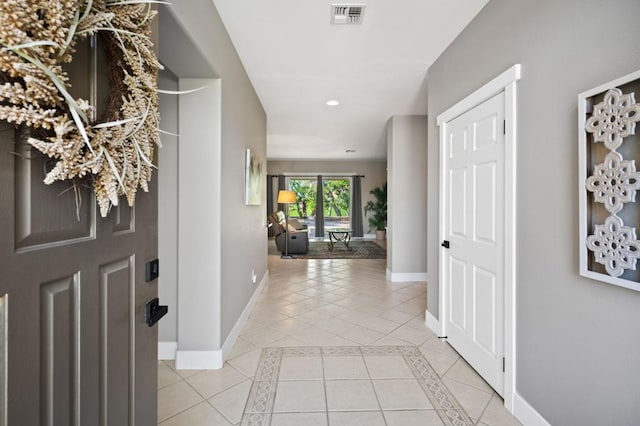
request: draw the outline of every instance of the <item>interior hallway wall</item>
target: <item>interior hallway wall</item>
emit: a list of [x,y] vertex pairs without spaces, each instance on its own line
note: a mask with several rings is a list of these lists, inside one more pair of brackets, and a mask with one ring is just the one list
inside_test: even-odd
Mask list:
[[[164,132],[161,136],[162,148],[158,150],[158,226],[159,230],[158,237],[159,258],[161,262],[162,272],[158,278],[158,297],[163,304],[168,304],[169,310],[166,316],[159,322],[158,338],[159,342],[177,342],[177,314],[178,252],[177,248],[178,240],[178,161],[178,137]],[[159,110],[162,119],[161,128],[168,133],[178,134],[178,97],[174,95],[160,95]],[[167,68],[159,72],[158,81],[158,87],[164,90],[178,91],[178,78]]]
[[[219,294],[219,300],[210,301],[209,308],[218,319],[218,350],[223,345],[256,290],[256,284],[267,277],[267,236],[264,217],[265,193],[262,206],[245,206],[243,197],[245,181],[245,149],[250,148],[254,154],[263,160],[263,177],[266,173],[266,115],[213,3],[207,0],[195,0],[188,2],[178,2],[168,7],[160,6],[160,59],[181,79],[220,79],[221,97],[220,157],[209,162],[211,178],[219,176],[215,184],[220,185],[220,193],[216,195],[209,183],[210,179],[181,183],[185,188],[190,187],[190,194],[194,197],[216,197],[215,206],[224,226],[211,222],[210,226],[215,227],[220,236],[216,243],[220,251],[220,268],[207,279],[208,285],[216,287],[213,292]],[[212,121],[204,118],[199,120],[204,140],[199,142],[206,143],[206,132],[210,130]],[[203,266],[213,261],[205,254],[201,254],[202,258],[197,259]],[[177,286],[192,286],[191,282],[179,282]],[[252,282],[253,273],[257,276],[257,283]],[[181,108],[180,114],[190,114]],[[181,137],[180,144],[186,143]]]
[[[439,145],[436,119],[438,115],[516,63],[522,64],[522,79],[518,82],[517,209],[517,391],[552,425],[635,425],[640,417],[638,400],[640,340],[640,293],[580,277],[578,270],[578,186],[578,155],[577,96],[581,92],[640,69],[640,3],[636,0],[564,0],[560,1],[492,0],[430,68],[428,74],[429,112],[429,272],[433,278],[438,274],[438,173]],[[428,311],[438,317],[438,281],[430,280],[428,291]]]
[[394,116],[387,122],[387,137],[389,197],[388,204],[388,248],[387,276],[393,281],[427,281],[427,223],[426,219],[427,205],[427,116]]

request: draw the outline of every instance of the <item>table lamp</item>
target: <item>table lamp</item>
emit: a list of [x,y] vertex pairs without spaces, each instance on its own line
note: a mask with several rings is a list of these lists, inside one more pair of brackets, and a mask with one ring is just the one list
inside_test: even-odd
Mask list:
[[280,257],[283,259],[292,259],[288,252],[289,231],[288,220],[288,216],[289,204],[292,204],[296,202],[296,196],[295,192],[288,190],[279,190],[278,196],[277,203],[281,204],[285,204],[285,224],[286,222],[285,230],[285,254]]

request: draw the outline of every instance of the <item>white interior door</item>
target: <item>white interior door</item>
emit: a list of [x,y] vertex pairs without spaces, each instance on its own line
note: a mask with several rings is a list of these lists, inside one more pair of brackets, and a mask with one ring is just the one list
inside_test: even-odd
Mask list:
[[504,264],[505,260],[504,243],[505,166],[504,131],[504,93],[501,93],[447,123],[445,130],[443,175],[445,179],[444,189],[443,244],[444,285],[448,295],[448,304],[444,320],[448,341],[501,396],[504,391]]

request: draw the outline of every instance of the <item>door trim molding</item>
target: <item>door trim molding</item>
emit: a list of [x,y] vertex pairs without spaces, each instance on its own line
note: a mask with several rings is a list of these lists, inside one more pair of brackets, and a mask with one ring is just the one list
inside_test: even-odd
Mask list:
[[[439,242],[444,239],[445,231],[443,221],[445,210],[445,188],[446,178],[443,174],[446,158],[444,150],[445,138],[448,122],[498,94],[504,91],[505,111],[505,195],[504,238],[505,249],[504,292],[505,305],[504,318],[504,354],[506,359],[504,381],[504,395],[505,407],[510,413],[514,413],[514,403],[516,391],[516,255],[516,158],[517,136],[517,97],[516,84],[521,78],[521,64],[517,63],[436,117],[439,128],[439,149],[440,153],[439,166]],[[440,247],[439,256],[439,328],[439,336],[446,336],[446,317],[449,297],[447,289],[444,285],[444,249]]]
[[450,121],[469,110],[500,93],[506,88],[521,79],[521,64],[516,64],[511,67],[477,90],[464,98],[442,113],[437,116],[437,125],[440,126]]

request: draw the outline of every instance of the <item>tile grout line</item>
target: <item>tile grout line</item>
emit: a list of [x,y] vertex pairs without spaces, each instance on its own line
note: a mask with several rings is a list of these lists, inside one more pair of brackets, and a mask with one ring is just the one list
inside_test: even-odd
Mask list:
[[224,389],[220,391],[215,393],[208,397],[206,397],[201,393],[185,379],[182,380],[195,391],[199,396],[203,398],[203,400],[207,400],[212,398],[218,395],[247,380],[247,379],[252,380],[245,375],[226,362],[224,363],[223,368],[216,370],[205,370],[201,372],[189,377],[190,378],[195,377],[200,374],[204,374],[209,371],[221,371],[224,367],[224,365],[227,365],[242,376],[245,378],[241,381],[224,388]]
[[491,402],[496,396],[495,392],[494,395],[492,395],[488,402],[478,417],[477,420],[476,424],[478,424],[480,423],[483,416],[491,403]]
[[[219,410],[208,400],[205,399],[205,402],[216,412],[223,418],[229,422],[229,424],[233,425],[237,425],[233,423]],[[236,423],[239,424],[241,423]]]
[[184,380],[178,373],[167,364],[166,365],[165,361],[161,361],[161,363],[171,370],[174,374],[175,373],[179,380],[175,382],[162,386],[158,386],[157,390],[159,391],[177,383],[178,383],[183,380]]
[[484,393],[487,394],[492,395],[497,393],[491,388],[490,387],[490,391],[485,390],[487,389],[482,389],[476,386],[471,384],[449,376],[444,377],[446,376],[442,375],[441,378],[442,379],[446,378],[453,381],[463,385],[467,386]]
[[381,415],[385,424],[385,426],[389,426],[385,415],[384,414],[381,403],[370,373],[368,363],[367,365],[366,359],[360,348],[360,357],[361,357],[371,385],[379,407]]
[[325,355],[323,350],[321,348],[320,352],[321,362],[323,380],[323,384],[325,397],[325,412],[327,424],[328,425],[330,424],[329,413],[328,397],[327,388],[327,384],[325,368]]
[[170,419],[187,411],[202,403],[203,402],[207,402],[205,398],[199,401],[188,407],[183,409],[176,413],[168,417],[161,420],[158,420],[158,424],[160,424],[169,420]]
[[[248,378],[251,382],[250,388],[246,398],[243,410],[240,418],[240,422],[236,424],[240,425],[242,422],[249,405],[249,402],[251,394],[252,389],[255,382],[255,379],[257,375],[258,365],[257,365],[255,369],[254,375],[253,378]],[[265,425],[268,426],[270,425]]]

